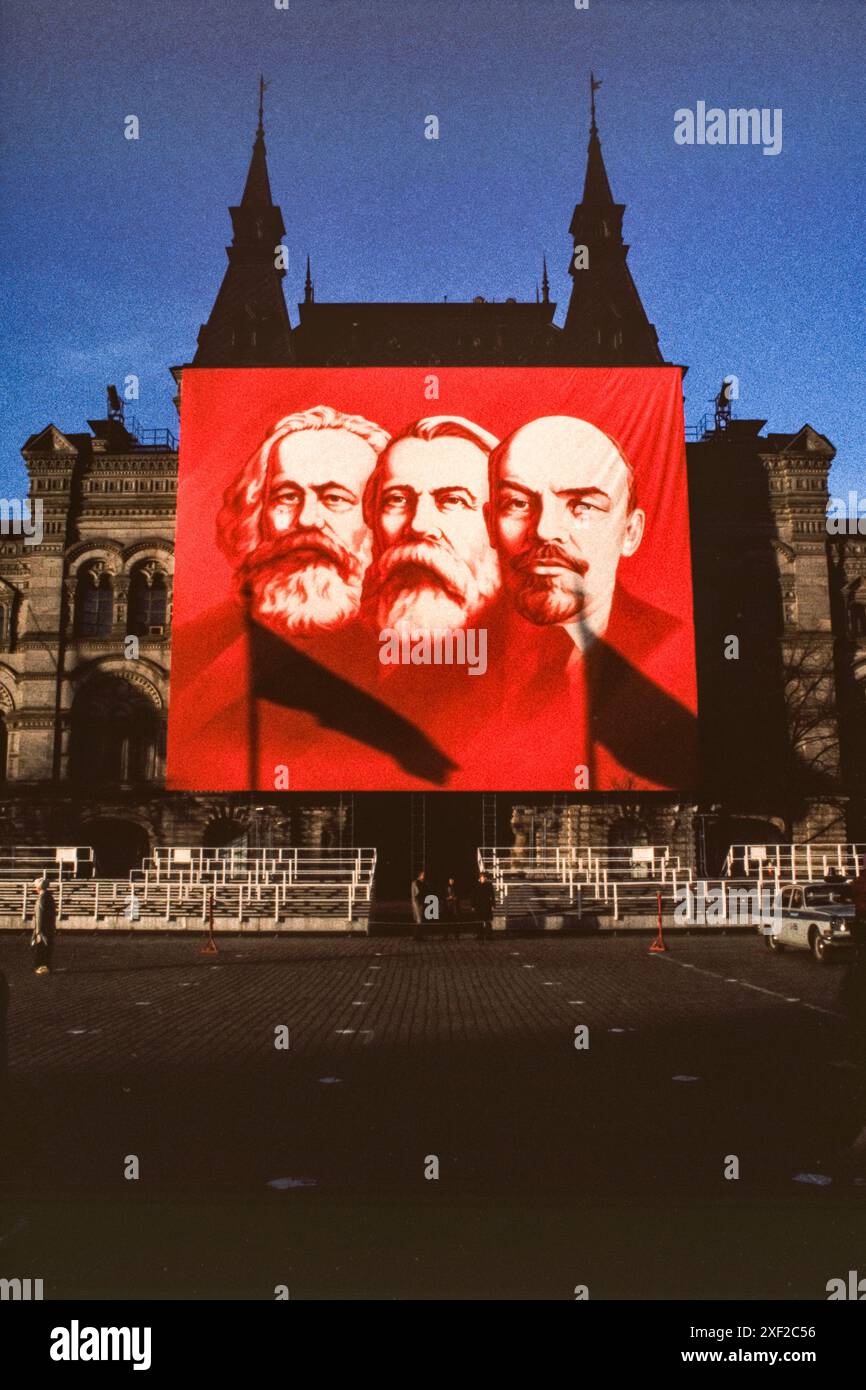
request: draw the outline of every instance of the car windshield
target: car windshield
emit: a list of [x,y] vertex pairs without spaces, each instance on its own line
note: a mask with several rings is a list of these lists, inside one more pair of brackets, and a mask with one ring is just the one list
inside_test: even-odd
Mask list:
[[806,891],[805,900],[808,906],[826,906],[843,903],[845,900],[839,890],[827,889],[812,889]]

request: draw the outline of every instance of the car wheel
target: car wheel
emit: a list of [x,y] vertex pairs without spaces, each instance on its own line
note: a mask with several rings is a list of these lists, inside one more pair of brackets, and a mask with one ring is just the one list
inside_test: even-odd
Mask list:
[[784,944],[775,936],[771,935],[767,935],[766,940],[767,947],[776,954],[782,953],[785,948]]
[[826,940],[816,928],[812,928],[809,939],[811,952],[815,960],[820,963],[825,964],[829,963],[831,953],[830,948]]

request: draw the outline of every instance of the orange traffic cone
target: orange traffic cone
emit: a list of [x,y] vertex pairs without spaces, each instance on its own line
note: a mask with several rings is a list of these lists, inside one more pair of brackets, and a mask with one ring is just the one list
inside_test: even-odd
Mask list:
[[655,940],[653,940],[649,948],[650,953],[666,952],[668,948],[664,940],[662,925],[662,901],[661,894],[657,892],[658,916],[658,933]]
[[199,954],[205,954],[209,955],[218,954],[218,948],[214,936],[214,912],[213,893],[211,893],[208,903],[208,920],[209,938],[207,944],[200,949]]

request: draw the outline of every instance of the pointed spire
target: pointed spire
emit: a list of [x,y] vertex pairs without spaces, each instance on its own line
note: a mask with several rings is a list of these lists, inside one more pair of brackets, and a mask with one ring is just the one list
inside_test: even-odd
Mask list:
[[207,322],[200,329],[194,365],[217,366],[275,366],[292,364],[294,357],[291,326],[281,284],[286,274],[284,257],[276,255],[282,250],[285,227],[280,208],[273,202],[267,166],[263,116],[264,93],[267,85],[260,76],[258,100],[258,121],[247,178],[239,205],[229,207],[233,232],[232,244],[226,249],[229,263]]
[[304,292],[304,303],[314,303],[314,288],[311,273],[311,265],[309,253],[308,252],[306,263],[306,274]]
[[591,122],[583,197],[583,202],[613,205],[614,201],[602,154],[596,119],[595,92],[602,84],[601,80],[596,80],[591,72],[590,76],[591,96]]
[[245,207],[256,205],[262,207],[272,207],[273,203],[268,173],[264,135],[263,114],[264,92],[268,86],[260,76],[259,91],[258,122],[250,164],[240,206]]
[[546,252],[543,256],[542,298],[542,302],[547,305],[550,301],[550,290],[546,257]]
[[595,92],[602,84],[602,79],[596,80],[591,70],[590,75],[591,99],[591,130],[597,131],[596,119],[595,96]]
[[569,361],[574,365],[657,365],[663,362],[654,326],[649,322],[627,264],[628,247],[622,236],[622,223],[626,205],[615,203],[602,156],[597,120],[595,95],[602,82],[590,74],[590,127],[583,199],[575,206],[569,229],[574,248],[569,271],[574,284],[564,326]]

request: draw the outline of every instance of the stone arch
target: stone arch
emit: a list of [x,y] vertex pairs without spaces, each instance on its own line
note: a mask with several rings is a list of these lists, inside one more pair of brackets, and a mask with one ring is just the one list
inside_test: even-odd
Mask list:
[[17,706],[17,678],[15,673],[9,668],[4,665],[0,665],[0,713],[13,713]]
[[[757,845],[768,845],[785,843],[790,837],[784,818],[778,816],[746,813],[731,815],[725,814],[707,818],[706,832],[708,871],[711,876],[720,873],[725,857],[732,845],[746,844]],[[746,873],[741,859],[732,866],[732,877],[741,877]]]
[[96,877],[126,878],[132,869],[140,869],[143,861],[149,856],[151,845],[150,828],[143,819],[133,814],[117,814],[106,813],[94,815],[81,822],[81,842],[93,848]]
[[165,721],[162,700],[156,687],[139,672],[119,672],[102,668],[92,674],[80,685],[73,700],[70,716],[69,775],[72,781],[82,783],[142,784],[160,780],[164,774],[165,744]]
[[173,573],[175,548],[173,543],[169,540],[158,537],[143,538],[127,546],[122,552],[122,564],[125,572],[130,572],[133,567],[143,560],[152,559],[159,561],[164,564],[167,573]]
[[247,844],[249,832],[249,817],[236,809],[227,807],[219,809],[206,821],[202,831],[202,846],[206,848],[222,848]]
[[167,708],[168,677],[166,671],[155,663],[144,658],[133,661],[121,657],[109,656],[75,670],[73,677],[79,690],[89,681],[99,675],[111,675],[131,684],[152,702],[162,714]]
[[123,549],[119,542],[106,539],[91,539],[81,542],[70,548],[67,554],[67,575],[71,578],[75,577],[92,562],[101,562],[112,575],[120,573],[122,566],[122,555]]

